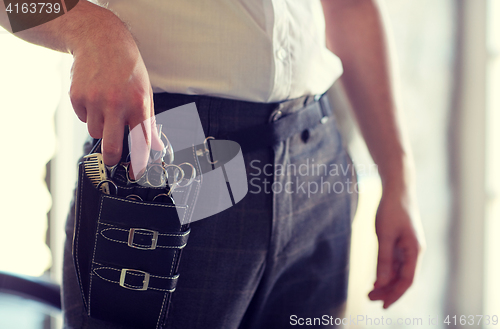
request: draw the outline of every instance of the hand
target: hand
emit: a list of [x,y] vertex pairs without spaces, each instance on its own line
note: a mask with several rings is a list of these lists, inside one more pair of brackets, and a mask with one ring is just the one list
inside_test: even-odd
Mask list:
[[373,289],[368,295],[371,300],[381,300],[384,302],[383,307],[387,308],[401,297],[411,285],[414,278],[418,257],[422,249],[423,237],[418,216],[418,211],[415,204],[403,193],[394,193],[388,192],[383,194],[376,216],[376,231],[378,238],[379,246],[379,250],[377,270],[377,278]]
[[73,52],[74,62],[71,71],[72,77],[71,81],[70,96],[75,112],[80,120],[87,123],[89,134],[94,138],[102,138],[102,149],[103,159],[106,165],[111,166],[119,162],[122,152],[122,145],[125,125],[129,125],[131,129],[142,124],[143,141],[134,144],[141,146],[141,150],[135,154],[140,154],[141,160],[134,159],[132,166],[133,172],[138,173],[143,170],[148,160],[150,146],[157,150],[162,150],[162,143],[157,133],[151,134],[154,118],[153,95],[147,71],[138,49],[131,35],[122,23],[104,21],[97,27],[84,33]]

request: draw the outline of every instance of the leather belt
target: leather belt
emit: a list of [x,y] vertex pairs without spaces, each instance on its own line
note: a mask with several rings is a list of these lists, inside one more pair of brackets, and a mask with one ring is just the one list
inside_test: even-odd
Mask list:
[[233,132],[224,137],[225,139],[232,140],[239,143],[242,149],[243,153],[250,152],[266,147],[271,147],[305,130],[311,129],[320,124],[326,123],[333,115],[329,103],[328,98],[325,94],[316,96],[313,102],[294,112],[289,114],[284,113],[279,109],[285,107],[287,102],[282,102],[274,113],[269,123]]
[[[285,101],[277,104],[278,108],[275,110],[269,123],[247,128],[232,132],[220,137],[220,139],[232,140],[238,143],[241,147],[243,152],[252,152],[259,149],[267,147],[271,147],[289,138],[296,134],[315,127],[319,124],[324,124],[334,117],[326,94],[314,96],[314,101],[306,105],[302,108],[292,113],[287,113],[281,109],[286,109],[290,104],[298,100]],[[124,137],[123,149],[128,150],[128,140]],[[192,96],[193,101],[201,97],[208,98],[208,96]],[[96,138],[93,143],[96,144],[98,140]],[[129,131],[125,131],[126,137]],[[305,100],[308,97],[301,97]],[[123,157],[122,161],[126,161]]]

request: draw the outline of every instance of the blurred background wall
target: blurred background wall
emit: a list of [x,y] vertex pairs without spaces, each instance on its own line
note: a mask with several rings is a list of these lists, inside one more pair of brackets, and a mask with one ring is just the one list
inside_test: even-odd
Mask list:
[[[377,244],[374,228],[374,216],[381,189],[376,173],[370,172],[366,175],[360,175],[361,189],[359,206],[353,229],[351,275],[348,315],[355,317],[359,315],[374,318],[392,318],[395,323],[397,318],[421,318],[428,324],[429,316],[434,317],[444,314],[449,266],[448,230],[450,226],[450,188],[448,172],[449,161],[448,142],[448,121],[451,114],[452,96],[455,78],[454,74],[456,38],[456,0],[385,0],[380,2],[385,14],[388,27],[392,35],[396,74],[399,75],[399,103],[403,122],[406,127],[414,155],[417,171],[417,191],[423,224],[427,242],[427,250],[420,265],[420,270],[414,284],[401,300],[384,312],[381,302],[368,301],[367,294],[373,287],[376,270]],[[360,165],[371,161],[361,140],[356,134],[350,145],[355,161]],[[363,321],[349,328],[380,328],[381,323],[370,325],[369,321]],[[423,327],[413,320],[411,324],[383,326],[393,328]]]
[[[401,300],[386,311],[382,310],[382,304],[369,301],[366,294],[373,288],[376,270],[377,244],[373,225],[376,206],[381,190],[380,183],[374,173],[361,179],[360,207],[353,227],[351,278],[348,314],[354,316],[361,315],[374,318],[389,317],[393,319],[402,318],[423,318],[427,324],[430,315],[434,317],[444,315],[445,299],[449,270],[448,229],[450,225],[450,189],[448,173],[448,123],[453,92],[456,36],[456,0],[384,0],[379,3],[384,10],[386,21],[393,40],[394,65],[396,74],[399,78],[399,104],[413,151],[417,172],[417,192],[427,244],[427,251],[420,265],[420,270],[414,284]],[[356,161],[363,163],[370,161],[361,141],[356,138],[351,146]],[[380,324],[371,326],[365,321],[350,328],[380,328]],[[413,327],[413,323],[402,325],[393,324],[390,328]]]
[[[381,189],[377,174],[371,172],[361,174],[360,204],[354,224],[351,257],[350,293],[347,316],[363,316],[365,321],[350,324],[348,328],[408,328],[417,327],[456,328],[492,328],[498,325],[498,313],[500,309],[500,271],[498,263],[500,220],[500,179],[498,171],[500,156],[500,133],[498,127],[500,120],[500,0],[381,0],[392,39],[395,58],[394,64],[399,78],[399,102],[414,154],[417,172],[417,190],[422,220],[427,240],[427,250],[422,260],[419,273],[409,291],[388,310],[382,310],[381,304],[370,302],[367,297],[375,279],[377,244],[374,228],[374,217]],[[371,160],[357,132],[347,129],[349,147],[357,164],[365,167]],[[343,111],[348,105],[342,99],[341,86],[335,86],[332,97],[342,100],[336,104],[342,118],[349,116]],[[392,318],[392,325],[375,323],[383,318]],[[403,324],[393,323],[400,319]]]

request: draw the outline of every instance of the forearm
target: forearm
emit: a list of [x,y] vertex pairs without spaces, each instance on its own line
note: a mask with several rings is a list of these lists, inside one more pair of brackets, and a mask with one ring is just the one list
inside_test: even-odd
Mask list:
[[393,90],[389,56],[386,37],[380,13],[373,0],[322,0],[326,21],[327,46],[341,59],[344,67],[344,73],[341,79],[351,103],[360,128],[371,154],[379,169],[385,190],[394,189],[398,190],[405,187],[413,175],[409,150],[404,140],[397,117],[397,108]]
[[[80,0],[74,8],[65,14],[50,21],[29,29],[15,33],[16,36],[29,42],[62,52],[74,53],[80,46],[105,44],[111,38],[120,38],[123,40],[133,42],[133,39],[126,27],[111,11],[84,0]],[[0,25],[11,32],[11,29],[5,7],[4,1],[0,1]]]
[[0,27],[2,27],[6,29],[7,31],[12,32],[9,22],[5,6],[4,1],[0,1]]

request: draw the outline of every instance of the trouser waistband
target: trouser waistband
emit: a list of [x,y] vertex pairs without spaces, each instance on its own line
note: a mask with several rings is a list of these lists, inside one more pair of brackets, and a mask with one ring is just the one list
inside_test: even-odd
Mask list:
[[264,114],[268,119],[260,124],[254,125],[240,129],[222,132],[218,138],[232,140],[239,143],[244,153],[253,151],[266,147],[270,147],[296,134],[315,127],[316,125],[324,123],[333,118],[333,114],[326,95],[306,96],[295,99],[274,103],[260,103],[228,99],[210,96],[163,93],[158,93],[154,95],[154,102],[157,113],[179,106],[193,102],[202,107],[208,104],[211,106],[218,105],[222,108],[228,109],[235,108],[248,108],[249,111],[254,111],[258,116]]

